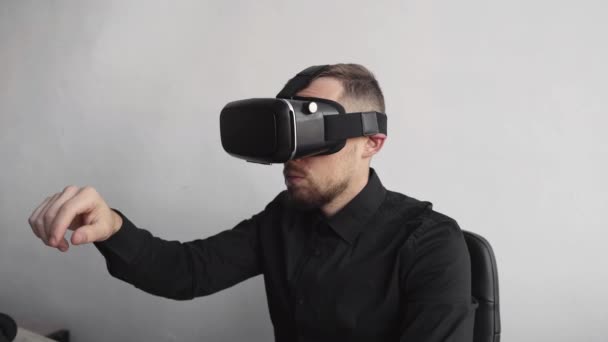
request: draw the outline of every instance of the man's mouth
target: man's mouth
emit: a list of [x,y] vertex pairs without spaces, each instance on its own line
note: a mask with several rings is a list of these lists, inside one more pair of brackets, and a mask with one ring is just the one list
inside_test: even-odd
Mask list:
[[287,185],[293,185],[301,183],[305,178],[306,177],[302,174],[294,172],[286,172],[284,174]]

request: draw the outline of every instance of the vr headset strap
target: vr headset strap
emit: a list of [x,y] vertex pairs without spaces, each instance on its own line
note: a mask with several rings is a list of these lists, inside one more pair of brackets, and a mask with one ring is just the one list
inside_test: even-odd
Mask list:
[[294,96],[299,91],[303,89],[309,85],[311,81],[325,69],[329,65],[321,65],[319,66],[312,66],[307,68],[296,75],[296,76],[289,80],[282,90],[277,94],[276,98],[290,98]]
[[387,118],[386,114],[378,112],[361,112],[357,113],[351,113],[335,115],[328,115],[324,116],[325,130],[325,141],[335,141],[349,138],[372,135],[380,133],[387,134]]

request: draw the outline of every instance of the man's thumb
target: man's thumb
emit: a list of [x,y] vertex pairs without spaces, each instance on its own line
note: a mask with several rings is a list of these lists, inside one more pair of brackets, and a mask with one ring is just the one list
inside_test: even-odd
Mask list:
[[78,245],[96,241],[97,237],[96,230],[100,229],[94,225],[85,225],[75,230],[71,237],[71,241],[73,245]]

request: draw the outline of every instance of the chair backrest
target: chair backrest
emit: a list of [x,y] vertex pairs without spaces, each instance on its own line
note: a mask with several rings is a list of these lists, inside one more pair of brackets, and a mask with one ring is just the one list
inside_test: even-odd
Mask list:
[[501,331],[499,307],[499,299],[498,276],[495,257],[491,246],[488,241],[479,235],[468,231],[463,231],[466,242],[470,253],[472,277],[472,294],[479,304],[475,315],[474,342],[500,342],[500,335]]

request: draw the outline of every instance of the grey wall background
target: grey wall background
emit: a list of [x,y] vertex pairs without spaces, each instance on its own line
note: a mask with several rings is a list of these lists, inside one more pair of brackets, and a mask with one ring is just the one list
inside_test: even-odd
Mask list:
[[228,100],[274,95],[289,77],[304,67],[318,63],[357,62],[368,66],[378,77],[386,95],[389,118],[389,140],[373,164],[387,188],[435,203],[435,209],[456,218],[463,228],[480,233],[492,241],[499,263],[504,341],[605,341],[608,334],[606,248],[608,148],[607,128],[608,29],[606,1],[519,0],[504,2],[473,0],[451,1],[254,1],[0,1],[0,311],[11,313],[22,326],[42,332],[69,327],[76,341],[194,341],[273,340],[261,276],[209,297],[182,303],[152,296],[109,276],[101,256],[93,246],[72,247],[66,255],[45,246],[31,233],[26,218],[44,198],[70,184],[95,186],[111,206],[121,209],[137,224],[166,239],[186,240],[210,236],[261,210],[284,187],[280,166],[265,167],[246,163],[226,155],[219,144],[218,112]]

